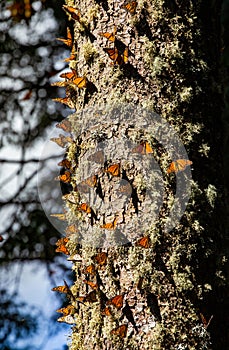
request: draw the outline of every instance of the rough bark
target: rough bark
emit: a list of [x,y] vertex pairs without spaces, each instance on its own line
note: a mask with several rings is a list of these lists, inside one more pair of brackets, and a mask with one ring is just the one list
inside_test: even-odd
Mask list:
[[[91,224],[99,226],[91,242],[77,233],[71,234],[67,246],[71,254],[77,261],[73,262],[76,279],[71,291],[75,298],[86,295],[93,290],[83,280],[87,280],[97,284],[96,301],[84,299],[82,304],[71,298],[75,311],[72,315],[74,322],[70,349],[212,349],[226,349],[226,328],[221,321],[225,316],[227,288],[225,276],[226,253],[222,246],[224,242],[224,206],[221,151],[220,144],[222,99],[220,69],[220,2],[192,1],[138,1],[136,11],[133,15],[121,8],[122,2],[112,0],[108,1],[66,1],[80,9],[80,20],[72,21],[74,28],[74,42],[77,53],[76,61],[70,61],[70,67],[77,70],[78,75],[87,77],[86,89],[68,88],[67,92],[76,110],[69,118],[72,124],[74,141],[68,146],[68,157],[74,166],[72,175],[73,199],[67,199],[68,219],[72,224],[84,218],[85,232]],[[136,235],[122,245],[108,247],[106,241],[101,241],[101,227],[104,223],[115,221],[115,214],[94,208],[95,215],[79,211],[80,196],[76,190],[86,166],[85,155],[93,157],[97,142],[121,139],[123,133],[136,144],[146,139],[153,150],[153,154],[163,174],[165,193],[162,207],[156,220],[148,226],[147,234],[151,244],[146,248],[136,245]],[[127,103],[142,107],[148,111],[156,112],[176,130],[192,161],[192,190],[187,208],[178,225],[171,231],[167,232],[164,227],[176,189],[175,176],[168,176],[167,170],[169,158],[165,151],[153,136],[133,126],[121,124],[104,124],[116,110],[124,112]],[[117,163],[121,156],[118,152],[107,164],[102,158],[100,165],[95,167],[97,181],[92,191],[96,190],[99,183],[104,202],[119,200],[111,192],[118,180],[106,171],[110,164]],[[115,26],[117,30],[116,39],[129,48],[128,63],[114,65],[102,48],[114,45],[98,33],[113,32]],[[144,187],[139,182],[140,168],[123,161],[118,178],[131,180],[132,191],[136,191],[136,202],[144,202]],[[122,203],[118,209],[117,228],[132,220],[132,212],[135,208],[134,198],[127,208]],[[110,305],[111,315],[102,315],[108,305],[107,301],[120,293],[125,297],[121,308]],[[124,324],[128,325],[126,337],[112,334],[112,330]],[[94,256],[100,252],[107,252],[107,262],[103,264],[96,262]],[[90,128],[79,133],[81,126],[99,124],[96,129]],[[85,268],[91,264],[95,265],[95,273],[86,273]],[[144,227],[149,213],[142,218]],[[150,209],[157,211],[159,204],[154,202],[155,207]],[[115,154],[110,145],[109,154]],[[206,324],[212,315],[211,323]]]

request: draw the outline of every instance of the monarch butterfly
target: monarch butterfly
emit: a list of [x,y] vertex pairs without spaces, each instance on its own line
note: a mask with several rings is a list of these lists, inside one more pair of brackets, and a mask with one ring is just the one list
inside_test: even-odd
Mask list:
[[66,159],[64,159],[58,163],[58,166],[60,166],[64,167],[68,169],[71,169],[72,168],[72,164],[69,160],[65,158]]
[[137,3],[136,1],[128,1],[127,3],[121,6],[121,8],[122,8],[131,13],[131,15],[134,15],[136,11]]
[[71,52],[70,57],[67,58],[62,61],[67,62],[68,62],[76,60],[76,52],[74,47],[73,45]]
[[59,286],[52,288],[52,291],[56,291],[62,293],[68,293],[68,288],[65,284],[64,286]]
[[66,183],[70,183],[71,181],[71,173],[69,171],[65,171],[64,174],[60,175],[54,179],[56,180],[60,180],[62,182]]
[[100,32],[99,35],[104,37],[110,41],[113,42],[115,42],[115,37],[117,30],[117,28],[115,27],[112,33],[106,32],[104,33]]
[[136,153],[143,154],[143,155],[153,153],[153,150],[147,141],[143,141],[145,142],[141,142],[137,147],[133,148],[132,153]]
[[116,328],[111,331],[111,334],[116,335],[118,335],[121,339],[122,337],[122,339],[126,337],[127,331],[127,325],[125,324],[122,325]]
[[77,77],[78,76],[76,71],[75,69],[71,69],[73,70],[65,73],[60,74],[60,77],[63,78],[67,79],[68,80],[72,80],[72,79]]
[[67,137],[61,134],[60,133],[58,138],[52,138],[50,139],[51,141],[56,143],[59,146],[63,148],[65,148],[68,143],[72,143],[73,141],[73,139],[71,137],[67,136]]
[[56,98],[52,99],[53,101],[63,103],[61,104],[65,104],[71,109],[75,109],[75,106],[71,99],[68,97],[64,97],[66,98]]
[[84,302],[96,302],[97,300],[96,292],[94,289],[93,291],[89,293],[85,296],[79,297],[76,298],[77,301]]
[[65,230],[66,234],[69,234],[67,235],[75,233],[78,231],[76,227],[77,226],[73,224],[68,226],[67,227]]
[[121,294],[122,295],[118,295],[110,299],[105,303],[108,305],[114,305],[118,310],[122,308],[123,306],[123,295]]
[[213,317],[213,315],[211,315],[211,316],[208,321],[207,321],[205,317],[201,312],[200,314],[201,320],[205,329],[207,329]]
[[172,162],[168,168],[167,171],[167,173],[173,173],[171,172],[178,173],[180,171],[184,171],[187,166],[192,164],[192,161],[184,159],[179,159],[177,160]]
[[103,164],[104,162],[104,155],[103,151],[98,151],[94,153],[89,156],[88,159],[90,161],[92,161],[99,164]]
[[69,82],[73,84],[74,84],[79,88],[85,88],[87,83],[87,78],[85,77],[78,77],[73,80]]
[[71,32],[69,28],[67,26],[67,39],[59,38],[56,39],[62,42],[67,45],[67,46],[72,47],[72,42],[73,44]]
[[109,173],[113,176],[119,176],[120,174],[120,164],[112,164],[114,165],[110,165],[105,171]]
[[66,132],[71,132],[71,123],[68,119],[64,119],[64,120],[56,125],[56,127],[61,129]]
[[109,307],[106,307],[101,311],[101,315],[108,316],[112,315],[111,311]]
[[81,210],[87,213],[87,214],[91,213],[91,209],[88,205],[87,203],[82,203],[78,208],[78,210]]
[[92,176],[86,179],[80,183],[78,184],[78,188],[80,192],[87,193],[88,191],[88,187],[91,188],[95,187],[97,184],[97,177],[96,175],[92,175]]
[[58,252],[65,253],[63,254],[69,255],[70,255],[70,254],[67,248],[66,249],[66,245],[69,240],[67,237],[66,237],[59,239],[56,243],[57,247],[55,251]]
[[71,15],[71,18],[79,22],[80,22],[80,13],[79,9],[75,8],[71,6],[63,5],[64,10],[69,14]]
[[71,305],[69,305],[66,307],[58,309],[55,311],[61,313],[65,316],[67,316],[73,314],[75,310],[75,307],[74,306],[70,304]]
[[90,281],[84,280],[82,281],[91,287],[91,288],[95,290],[98,289],[98,284],[92,282]]
[[109,230],[113,230],[117,227],[116,226],[117,219],[115,218],[113,222],[104,224],[99,227]]
[[67,215],[62,213],[59,213],[55,214],[50,214],[50,216],[58,218],[60,221],[66,221],[67,220],[66,216]]
[[149,248],[150,244],[150,240],[149,236],[144,236],[146,237],[143,237],[136,241],[135,245],[138,246],[140,246],[144,248]]
[[92,263],[91,265],[87,266],[83,271],[84,274],[88,274],[95,275],[96,271],[95,267]]
[[53,83],[52,82],[51,86],[64,87],[65,87],[70,84],[66,81],[58,81]]
[[104,50],[108,55],[110,59],[114,62],[114,64],[122,65],[122,64],[127,62],[128,60],[128,48],[126,47],[123,53],[124,54],[120,54],[117,48],[116,47],[114,48],[104,48]]
[[101,266],[106,265],[107,261],[107,253],[103,252],[99,253],[97,255],[93,256],[94,261],[95,261]]

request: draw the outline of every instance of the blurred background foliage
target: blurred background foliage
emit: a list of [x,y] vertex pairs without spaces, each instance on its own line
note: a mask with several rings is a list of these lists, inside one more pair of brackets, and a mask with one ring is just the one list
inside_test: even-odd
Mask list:
[[[1,350],[36,349],[31,343],[20,345],[20,340],[28,339],[40,331],[41,320],[44,316],[42,310],[26,305],[25,301],[21,300],[18,291],[20,282],[21,266],[26,263],[37,261],[45,266],[51,285],[55,287],[55,271],[71,279],[71,271],[66,264],[66,258],[58,256],[55,252],[55,242],[61,235],[50,222],[41,207],[38,195],[36,178],[37,172],[46,166],[45,159],[39,168],[39,146],[47,139],[48,131],[67,115],[66,108],[52,101],[52,98],[58,97],[60,88],[50,87],[50,81],[57,78],[60,72],[68,65],[62,60],[69,56],[69,51],[61,42],[56,40],[57,37],[66,37],[67,18],[62,8],[65,0],[11,0],[0,2],[0,135],[0,212],[1,216],[0,239],[0,258],[1,270],[5,269],[7,278],[0,276],[2,280],[0,284],[1,309],[0,318],[0,336]],[[222,47],[223,79],[225,95],[225,106],[223,118],[225,134],[224,142],[225,156],[225,176],[228,183],[229,177],[229,140],[228,136],[229,96],[228,70],[229,64],[229,0],[224,0],[222,10],[221,22],[223,30]],[[52,336],[59,328],[55,316],[51,314],[52,326],[48,336]],[[12,272],[11,265],[16,263],[20,268]]]
[[[46,159],[41,163],[39,159],[41,146],[47,138],[48,133],[66,114],[66,108],[51,100],[60,94],[59,89],[49,86],[52,79],[56,80],[59,74],[68,65],[62,60],[69,56],[69,51],[56,37],[66,37],[67,18],[62,8],[65,0],[11,0],[0,2],[0,132],[0,213],[1,217],[0,238],[0,262],[1,266],[0,283],[1,308],[0,319],[0,338],[1,350],[26,349],[37,349],[31,341],[33,335],[41,333],[41,324],[44,320],[44,313],[37,307],[28,306],[19,294],[20,275],[24,274],[22,265],[34,263],[44,265],[51,286],[56,286],[57,276],[72,278],[71,270],[66,262],[66,258],[55,252],[55,243],[61,234],[50,222],[41,207],[37,187],[37,173],[46,167]],[[60,326],[56,321],[57,317],[55,311],[50,317],[53,325],[50,329],[49,334],[56,333]],[[23,344],[23,339],[27,339],[27,345]]]

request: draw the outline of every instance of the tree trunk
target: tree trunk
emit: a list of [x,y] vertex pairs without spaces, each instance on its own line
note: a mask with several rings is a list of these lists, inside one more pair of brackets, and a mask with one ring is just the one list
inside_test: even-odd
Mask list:
[[[65,196],[69,223],[76,225],[77,230],[69,236],[67,246],[71,256],[76,280],[69,293],[74,309],[70,314],[74,323],[70,349],[155,349],[226,349],[227,340],[227,325],[221,322],[226,313],[227,286],[225,276],[226,253],[222,247],[224,243],[224,199],[222,191],[221,122],[222,97],[220,80],[220,2],[194,1],[156,1],[120,2],[112,0],[76,1],[74,5],[81,11],[69,16],[74,26],[74,48],[76,56],[69,64],[77,77],[86,77],[86,81],[68,81],[66,93],[71,105],[77,111],[70,116],[73,139],[68,148],[68,158],[72,164],[70,171],[73,190],[70,195]],[[186,150],[192,163],[188,161]],[[67,1],[69,7],[73,1]]]

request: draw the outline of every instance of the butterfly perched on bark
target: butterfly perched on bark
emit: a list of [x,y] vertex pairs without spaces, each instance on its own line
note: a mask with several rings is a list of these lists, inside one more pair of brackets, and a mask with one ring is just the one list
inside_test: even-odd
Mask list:
[[124,324],[120,326],[112,330],[111,329],[111,334],[116,335],[118,335],[121,339],[122,337],[122,339],[126,337],[127,331],[127,326],[128,325]]
[[91,209],[87,203],[81,203],[79,207],[78,206],[78,210],[86,212],[88,214],[90,214],[92,210]]
[[146,237],[143,237],[136,241],[135,245],[138,246],[145,248],[149,248],[150,244],[150,240],[149,236],[144,236]]
[[117,219],[115,218],[112,222],[101,225],[100,227],[108,230],[114,230],[116,227]]
[[76,225],[74,224],[67,226],[65,230],[66,234],[69,235],[77,232],[78,231]]
[[117,30],[117,28],[115,27],[112,33],[108,32],[103,32],[105,33],[101,32],[98,34],[103,37],[104,37],[108,40],[112,42],[115,42],[115,37]]
[[71,69],[73,70],[63,73],[60,74],[60,77],[68,80],[72,80],[77,77],[78,77],[77,71],[75,69]]
[[89,188],[94,188],[97,184],[97,176],[95,175],[93,175],[89,177],[84,180],[78,184],[78,190],[83,193],[85,193],[89,192]]
[[79,9],[72,6],[63,5],[64,10],[69,14],[70,14],[72,19],[77,21],[80,22],[80,13]]
[[213,317],[213,316],[212,314],[208,321],[207,320],[203,314],[201,312],[200,314],[201,320],[205,329],[207,329],[210,324]]
[[97,262],[99,266],[100,265],[101,266],[106,265],[107,261],[107,253],[103,252],[101,252],[99,253],[94,256],[93,255],[93,260]]
[[70,28],[67,27],[67,39],[62,38],[58,38],[56,39],[62,42],[67,45],[67,46],[72,47],[73,42],[71,33]]
[[75,106],[72,100],[68,97],[63,97],[65,98],[56,98],[52,99],[53,101],[61,103],[66,105],[71,109],[75,109]]
[[122,308],[123,306],[123,300],[124,298],[122,294],[118,295],[116,295],[116,296],[110,299],[105,303],[108,305],[114,305],[118,310]]
[[59,180],[65,183],[70,183],[71,181],[71,172],[69,171],[65,171],[64,173],[55,178],[55,180]]
[[137,2],[135,1],[128,1],[126,2],[120,7],[124,9],[132,15],[134,15],[136,11],[137,6]]
[[92,303],[97,301],[97,297],[96,292],[94,289],[93,291],[89,293],[85,296],[81,296],[76,298],[77,301],[84,302],[92,302]]
[[91,282],[92,281],[83,280],[83,282],[91,287],[92,289],[97,290],[98,288],[98,284]]
[[123,52],[121,52],[115,47],[113,48],[104,48],[104,50],[108,55],[111,60],[112,60],[114,65],[119,64],[117,65],[121,65],[128,62],[128,47],[125,48]]
[[168,168],[167,171],[168,174],[173,172],[176,173],[181,172],[179,171],[184,171],[186,167],[192,164],[192,161],[184,159],[179,159],[177,160],[172,162]]
[[63,254],[69,255],[70,255],[70,254],[66,246],[67,242],[68,244],[69,238],[65,237],[63,237],[59,239],[56,243],[57,247],[55,251],[58,252],[65,253]]
[[105,316],[109,316],[112,315],[111,311],[109,307],[105,307],[101,312],[101,315]]
[[96,273],[95,265],[91,264],[91,265],[86,266],[84,270],[82,271],[84,274],[88,274],[95,275]]
[[64,167],[70,170],[71,168],[72,170],[72,164],[69,160],[65,158],[56,165]]
[[139,145],[132,149],[132,153],[136,153],[144,155],[147,154],[153,153],[153,150],[150,145],[147,141],[144,141],[139,144]]
[[105,171],[105,172],[109,173],[113,176],[119,176],[120,174],[120,164],[113,164],[109,166]]
[[53,143],[54,142],[59,146],[63,148],[65,148],[68,144],[73,142],[73,141],[72,137],[68,136],[65,136],[61,134],[59,134],[59,137],[52,138],[50,139]]
[[66,132],[71,132],[72,126],[71,128],[71,123],[68,119],[64,119],[64,120],[57,124],[56,127],[61,129]]
[[70,305],[67,306],[63,308],[58,309],[55,311],[61,313],[65,316],[70,315],[74,313],[75,309],[75,308],[74,306],[70,304]]

